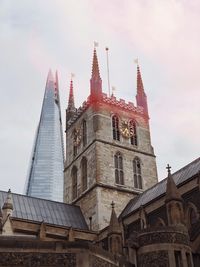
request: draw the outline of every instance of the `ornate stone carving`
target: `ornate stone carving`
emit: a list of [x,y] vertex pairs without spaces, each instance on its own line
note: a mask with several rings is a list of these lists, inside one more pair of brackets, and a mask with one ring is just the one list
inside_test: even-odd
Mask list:
[[160,251],[156,252],[156,251],[154,252],[150,252],[140,255],[138,259],[138,266],[141,267],[147,267],[145,266],[152,267],[169,267],[169,262],[168,255],[167,251]]
[[71,253],[29,253],[9,252],[0,252],[0,266],[10,266],[8,267],[15,266],[35,267],[46,266],[57,266],[62,267],[60,266],[71,267],[76,267],[76,255]]
[[140,236],[139,235],[138,241],[139,239],[139,246],[142,246],[151,244],[168,243],[175,243],[189,245],[189,241],[187,235],[183,234],[184,233],[168,232],[150,232],[152,233],[147,233]]

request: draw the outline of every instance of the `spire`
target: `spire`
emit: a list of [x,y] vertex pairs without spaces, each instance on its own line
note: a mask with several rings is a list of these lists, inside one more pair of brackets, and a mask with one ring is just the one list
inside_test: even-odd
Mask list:
[[137,93],[136,98],[137,106],[143,107],[145,113],[148,117],[148,109],[146,93],[145,94],[142,78],[140,68],[138,64],[137,65]]
[[98,61],[96,50],[96,48],[94,48],[93,58],[92,71],[92,79],[101,79],[100,76],[99,70]]
[[74,97],[73,86],[73,81],[71,77],[70,86],[69,97],[68,102],[68,106],[67,110],[70,111],[75,111]]
[[98,61],[96,50],[96,48],[94,48],[93,60],[92,67],[92,75],[90,81],[90,90],[91,98],[94,102],[94,100],[99,100],[101,98],[102,92],[102,81],[100,75]]
[[11,190],[9,188],[7,195],[7,196],[2,208],[3,212],[5,210],[7,214],[9,213],[10,215],[13,209],[13,205],[12,198]]
[[68,106],[66,112],[66,127],[67,129],[68,122],[76,112],[76,110],[74,102],[74,98],[73,85],[73,81],[72,79],[73,75],[71,75],[70,88],[68,102]]
[[145,91],[144,93],[144,88],[141,74],[139,65],[137,65],[137,94],[142,94],[146,96]]
[[168,163],[167,167],[168,173],[166,188],[166,199],[165,199],[167,202],[171,200],[177,200],[181,201],[181,199],[182,199],[180,194],[177,188],[173,178],[171,174],[171,170],[170,170],[171,168]]
[[59,101],[59,86],[58,77],[58,73],[56,69],[55,78],[55,102],[58,103]]
[[111,206],[112,208],[110,221],[109,228],[109,232],[112,233],[121,233],[120,225],[119,224],[116,213],[114,207],[115,205],[113,201],[112,200]]
[[54,82],[54,79],[53,74],[51,69],[49,69],[48,76],[47,77],[47,81],[46,85],[47,85],[52,82]]
[[57,92],[59,89],[58,75],[58,73],[56,69],[55,78],[55,88]]

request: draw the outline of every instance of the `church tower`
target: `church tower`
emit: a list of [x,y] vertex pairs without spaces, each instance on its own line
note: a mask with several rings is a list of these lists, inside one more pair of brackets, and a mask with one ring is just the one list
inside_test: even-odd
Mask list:
[[80,108],[76,109],[74,104],[73,87],[71,82],[68,106],[66,112],[66,158],[64,170],[65,175],[64,192],[64,198],[66,202],[76,204],[80,206],[88,223],[93,230],[100,230],[109,224],[110,218],[110,203],[114,201],[117,216],[127,204],[129,200],[153,185],[157,182],[157,173],[155,157],[153,149],[151,145],[147,100],[143,85],[141,73],[139,67],[137,69],[137,107],[131,102],[126,103],[123,99],[117,100],[114,95],[108,96],[102,92],[102,86],[96,49],[94,49],[92,68],[92,73],[90,81],[90,95]]

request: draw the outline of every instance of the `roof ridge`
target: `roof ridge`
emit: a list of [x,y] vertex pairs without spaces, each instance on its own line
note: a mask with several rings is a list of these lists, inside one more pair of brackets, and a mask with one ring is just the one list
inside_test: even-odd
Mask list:
[[187,168],[191,165],[200,160],[200,157],[197,158],[183,167],[172,174],[172,176],[181,171]]
[[[12,195],[16,195],[25,197],[31,199],[43,200],[43,201],[56,203],[61,204],[62,204],[66,205],[80,208],[80,207],[79,205],[71,204],[63,202],[62,202],[51,200],[40,198],[38,197],[28,196],[24,194],[16,193],[11,192]],[[0,190],[0,192],[6,193],[7,195],[7,192],[3,190]]]
[[[178,173],[184,170],[185,169],[186,169],[191,165],[195,163],[195,162],[200,160],[200,157],[198,157],[198,158],[194,160],[180,169],[179,169],[170,175],[172,175],[172,177]],[[139,195],[139,196],[150,190],[155,187],[159,184],[165,181],[166,179],[167,181],[167,177],[164,178],[155,184],[151,187],[146,190]],[[176,181],[175,182],[176,184]]]

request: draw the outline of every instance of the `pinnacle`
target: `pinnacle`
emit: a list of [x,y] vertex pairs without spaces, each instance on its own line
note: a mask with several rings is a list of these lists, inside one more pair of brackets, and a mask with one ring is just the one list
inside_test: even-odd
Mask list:
[[59,88],[58,83],[58,71],[56,69],[55,76],[55,80],[56,88],[58,91],[58,86]]
[[168,172],[168,174],[166,188],[166,201],[175,200],[181,200],[181,196],[177,188],[173,178],[171,174],[169,165],[167,166]]
[[69,97],[68,102],[68,108],[67,109],[71,111],[74,111],[75,109],[74,98],[73,85],[73,81],[71,78],[70,85]]
[[9,209],[13,210],[13,204],[11,191],[9,188],[6,199],[3,205],[2,209]]
[[144,92],[144,88],[141,74],[139,65],[137,65],[137,93],[141,93]]
[[98,60],[97,56],[96,49],[94,49],[93,59],[92,70],[92,79],[101,79],[100,76],[99,69]]
[[54,82],[54,79],[53,74],[51,69],[50,68],[48,74],[47,79],[47,83],[51,81],[52,82]]
[[112,200],[111,206],[112,208],[110,222],[109,227],[109,231],[110,233],[114,232],[117,233],[115,232],[119,233],[118,232],[120,233],[121,232],[119,223],[117,217],[114,206],[114,202]]

